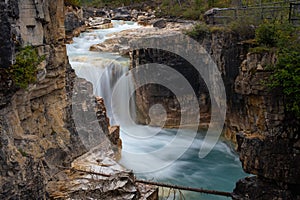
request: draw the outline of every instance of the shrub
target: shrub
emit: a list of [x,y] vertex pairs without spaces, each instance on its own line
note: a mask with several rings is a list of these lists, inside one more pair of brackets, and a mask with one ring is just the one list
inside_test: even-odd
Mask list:
[[65,5],[70,5],[78,7],[81,7],[81,0],[65,0],[64,3],[65,1]]
[[294,32],[297,32],[297,28],[288,23],[270,22],[265,22],[258,27],[255,32],[255,36],[256,40],[259,45],[264,45],[270,47],[279,47],[279,48],[288,46],[292,45],[295,40],[297,36]]
[[250,39],[255,37],[255,29],[253,25],[253,23],[251,23],[251,20],[243,19],[240,19],[230,22],[228,26],[230,30],[238,34],[241,38],[241,39],[245,40]]
[[271,89],[280,89],[283,93],[285,97],[285,103],[287,111],[290,111],[295,114],[296,117],[300,119],[300,48],[282,48],[278,53],[278,60],[274,68],[274,72],[271,76],[269,80],[268,85]]
[[263,23],[256,29],[255,34],[256,39],[258,43],[258,44],[262,45],[266,45],[267,46],[272,47],[276,46],[276,40],[278,35],[277,34],[277,28],[275,24],[273,23]]
[[32,83],[36,82],[37,68],[37,67],[45,58],[45,56],[39,56],[37,50],[31,46],[27,46],[20,51],[16,54],[16,63],[9,67],[8,72],[8,73],[10,77],[13,81],[14,85],[20,88],[27,88],[30,83]]
[[204,39],[205,37],[206,36],[210,34],[210,30],[208,26],[209,25],[203,24],[196,24],[192,29],[192,30],[186,32],[185,34],[195,39]]
[[276,64],[273,68],[273,73],[270,77],[267,85],[270,89],[275,90],[273,89],[279,90],[283,93],[285,101],[286,110],[292,112],[296,117],[296,118],[300,119],[300,58],[299,29],[289,24],[280,24],[276,22],[272,23],[268,23],[260,25],[256,32],[256,39],[258,43],[263,46],[255,48],[267,49],[264,47],[274,47],[272,49],[276,48],[277,60]]

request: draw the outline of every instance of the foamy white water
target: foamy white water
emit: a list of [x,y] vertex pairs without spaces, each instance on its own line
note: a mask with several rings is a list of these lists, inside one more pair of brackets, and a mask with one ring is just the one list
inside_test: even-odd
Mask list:
[[[137,125],[131,119],[135,114],[134,106],[128,102],[131,96],[133,86],[130,76],[126,76],[129,64],[129,59],[112,53],[94,52],[88,51],[91,45],[100,43],[104,41],[110,33],[116,32],[128,29],[140,28],[136,23],[124,23],[115,21],[114,28],[82,33],[79,37],[74,38],[74,43],[67,46],[68,56],[72,67],[78,76],[84,78],[93,83],[94,91],[95,95],[103,97],[107,108],[108,115],[111,120],[111,124],[117,124],[121,126],[121,136],[123,143],[123,148],[122,157],[120,163],[136,172],[144,171],[136,176],[148,179],[193,187],[200,187],[208,189],[227,191],[231,192],[235,186],[235,182],[240,178],[247,175],[242,171],[240,162],[236,154],[229,145],[224,142],[219,141],[210,154],[202,160],[198,156],[199,149],[203,141],[204,133],[198,133],[196,139],[191,131],[186,130],[182,133],[179,133],[175,130],[163,130],[159,128]],[[224,199],[224,197],[211,196],[192,193],[186,193],[186,199]],[[168,150],[155,154],[160,149],[166,149],[170,143],[176,138],[176,145],[172,145]],[[187,143],[190,148],[186,149]],[[117,82],[123,78],[121,83]],[[119,88],[115,89],[117,83]],[[181,152],[186,152],[182,155],[181,156]],[[151,169],[160,169],[154,171]]]

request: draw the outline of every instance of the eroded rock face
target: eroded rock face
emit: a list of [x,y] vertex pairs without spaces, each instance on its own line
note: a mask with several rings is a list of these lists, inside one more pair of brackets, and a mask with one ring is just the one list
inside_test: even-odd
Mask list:
[[[181,73],[193,88],[196,94],[200,110],[200,119],[199,128],[207,128],[207,127],[212,115],[219,115],[219,113],[211,113],[210,108],[210,100],[207,87],[197,70],[189,63],[178,55],[175,55],[170,52],[154,49],[140,49],[138,50],[134,50],[131,54],[133,68],[137,66],[149,63],[157,63],[169,66]],[[233,100],[234,80],[238,73],[238,67],[234,68],[241,63],[240,56],[242,54],[243,50],[242,46],[237,44],[239,40],[238,36],[230,33],[216,32],[209,37],[205,37],[199,40],[199,42],[216,63],[222,74],[227,94],[227,104],[234,104]],[[158,85],[147,85],[137,90],[136,94],[137,108],[137,119],[139,123],[145,124],[149,123],[149,110],[152,105],[156,103],[161,103],[168,113],[167,120],[164,127],[178,127],[180,122],[181,110],[178,101],[172,93],[166,89]],[[174,32],[166,27],[167,34],[160,36],[168,41],[168,36]],[[190,96],[184,96],[176,98],[182,98],[185,103],[189,104]],[[184,126],[193,126],[190,121],[185,121]],[[155,125],[160,125],[160,119],[153,123],[153,118],[151,122]],[[193,112],[194,108],[190,107],[190,111],[186,110],[183,112]],[[194,52],[196,50],[191,48],[192,49],[181,50]],[[157,37],[155,34],[144,37]],[[164,32],[164,28],[158,32]],[[168,79],[172,79],[172,77],[168,77]],[[157,115],[161,115],[158,112]]]
[[72,163],[72,168],[61,172],[56,176],[60,177],[58,181],[51,181],[47,186],[48,191],[50,191],[51,198],[58,199],[86,199],[90,198],[97,199],[116,199],[125,200],[123,199],[134,200],[140,199],[147,200],[154,200],[158,199],[158,191],[157,187],[138,184],[135,182],[135,178],[133,173],[125,169],[121,166],[112,158],[114,152],[110,151],[103,151],[102,143],[100,145],[94,148],[89,152],[78,158]]
[[282,94],[277,90],[270,91],[263,82],[268,80],[271,72],[267,71],[267,66],[276,63],[276,57],[274,53],[249,53],[240,66],[240,72],[235,82],[235,91],[240,96],[244,106],[239,109],[239,112],[234,113],[228,121],[228,127],[234,128],[238,131],[237,138],[238,149],[244,170],[258,176],[241,180],[237,183],[235,191],[236,199],[299,199],[300,178],[299,163],[300,165],[299,133],[299,122],[285,111],[284,99]]
[[157,188],[150,186],[144,186],[136,184],[134,174],[118,164],[116,160],[120,159],[122,142],[120,139],[119,126],[109,126],[109,120],[106,114],[106,109],[102,98],[93,96],[93,87],[91,83],[81,78],[75,78],[72,93],[72,118],[79,138],[83,145],[90,151],[72,161],[70,168],[66,168],[55,175],[47,185],[47,190],[51,198],[58,199],[84,199],[88,198],[101,199],[157,199]]
[[65,30],[67,35],[70,34],[76,29],[84,25],[85,24],[83,16],[83,10],[79,8],[75,8],[71,6],[67,6],[65,10]]
[[[299,168],[298,170],[300,156],[299,145],[299,122],[288,114],[285,110],[284,100],[282,95],[277,91],[269,91],[263,82],[267,80],[271,72],[267,70],[267,66],[276,63],[276,55],[273,53],[247,53],[249,46],[240,42],[246,38],[242,38],[237,34],[224,31],[215,31],[208,36],[210,37],[205,36],[197,39],[205,48],[217,65],[222,74],[227,96],[227,115],[224,132],[227,138],[237,141],[238,149],[244,170],[257,176],[252,178],[239,181],[234,192],[236,199],[299,199]],[[139,123],[148,123],[149,113],[149,108],[153,102],[163,102],[166,108],[174,112],[168,115],[169,123],[175,125],[179,123],[180,116],[178,113],[179,108],[174,108],[169,105],[176,105],[176,99],[164,89],[158,86],[148,85],[137,90],[136,95],[138,117]],[[183,60],[160,50],[146,49],[140,49],[132,52],[133,67],[147,63],[163,63],[176,69],[177,66],[182,68],[182,73],[186,72],[186,78],[194,83],[196,82],[201,83],[198,77],[194,78],[194,73],[189,71],[191,66],[184,64]],[[204,90],[195,90],[200,94]],[[210,117],[209,109],[205,111]]]
[[276,200],[285,199],[290,200],[294,199],[298,199],[295,194],[292,193],[289,189],[293,188],[293,186],[283,185],[270,180],[261,178],[262,179],[260,179],[256,177],[248,177],[246,178],[241,180],[237,182],[237,186],[235,190],[234,191],[233,199],[240,200],[249,200],[256,199],[260,200],[269,199]]
[[[55,1],[35,1],[25,0],[23,1],[9,1],[5,3],[1,2],[0,7],[4,23],[0,25],[5,27],[1,41],[6,41],[1,48],[1,52],[6,52],[10,55],[1,54],[1,83],[0,98],[1,106],[0,113],[1,117],[0,122],[0,199],[43,199],[48,198],[48,192],[46,188],[48,181],[57,179],[54,175],[65,167],[70,166],[73,159],[87,152],[91,148],[100,144],[98,139],[99,133],[88,131],[91,140],[87,140],[89,144],[85,144],[79,134],[77,125],[74,120],[74,113],[72,107],[72,99],[75,90],[73,82],[75,78],[75,74],[68,63],[64,41],[65,37],[65,25],[64,0]],[[6,77],[3,69],[14,62],[15,47],[31,45],[36,47],[40,55],[45,55],[47,59],[38,67],[37,82],[24,89],[16,89]],[[96,120],[91,122],[100,127],[105,135],[111,134],[114,141],[120,144],[117,131],[108,129],[109,125],[103,101],[93,98],[93,110]],[[110,142],[107,138],[107,146],[110,147]],[[76,105],[82,106],[82,102]]]
[[[176,96],[172,91],[165,87],[158,84],[148,84],[136,90],[137,120],[138,123],[145,124],[150,124],[154,126],[161,126],[162,120],[159,116],[162,116],[161,109],[153,109],[152,105],[158,104],[162,105],[166,113],[166,118],[163,126],[167,128],[175,128],[180,126],[181,115],[193,115],[195,108],[188,106],[192,101],[193,97],[191,94],[187,94],[183,91],[178,90],[181,96]],[[206,128],[210,118],[210,108],[209,110],[210,101],[207,88],[203,80],[197,71],[186,60],[175,54],[161,50],[153,49],[140,49],[138,50],[134,50],[131,55],[133,68],[150,63],[155,63],[170,66],[182,74],[194,90],[197,96],[198,103],[201,105],[200,110],[200,115],[201,117],[199,127],[202,128]],[[185,118],[181,125],[186,126],[186,127],[195,125],[191,118]],[[171,82],[177,82],[176,77],[168,77],[167,79]],[[135,77],[135,81],[143,80],[148,76]],[[147,81],[150,82],[154,79],[151,75]],[[160,71],[154,75],[160,77]],[[183,105],[187,108],[185,110],[181,109]],[[151,66],[149,66],[149,70],[151,70]],[[167,77],[161,77],[162,79]]]
[[[9,88],[1,88],[1,97],[2,107],[0,111],[1,115],[0,145],[1,153],[1,175],[0,188],[1,199],[11,198],[16,199],[41,199],[46,198],[47,194],[45,186],[52,175],[58,171],[58,166],[68,166],[73,158],[81,154],[86,151],[78,139],[76,133],[70,132],[67,117],[67,110],[70,104],[67,92],[71,86],[67,81],[71,74],[66,76],[68,61],[66,55],[66,50],[63,41],[65,37],[64,20],[64,2],[59,0],[55,4],[50,1],[35,1],[25,0],[23,1],[9,1],[6,3],[1,3],[1,13],[4,13],[6,20],[6,26],[10,27],[10,31],[6,31],[1,41],[11,41],[2,47],[11,50],[6,52],[14,58],[14,47],[19,46],[33,45],[37,47],[40,55],[46,55],[46,60],[39,66],[38,79],[37,84],[31,84],[27,89],[15,90],[11,84]],[[7,67],[7,61],[3,60],[6,55],[1,55],[1,68]],[[1,76],[1,80],[2,84],[8,81]],[[5,89],[11,91],[11,95],[4,93]],[[9,59],[10,64],[14,63],[13,59]],[[75,146],[71,144],[76,141],[79,141]]]
[[[67,192],[66,196],[73,198],[82,197],[82,190],[86,191],[84,198],[90,197],[112,199],[114,195],[119,196],[119,190],[124,193],[118,199],[135,199],[143,197],[134,183],[132,173],[127,173],[128,178],[125,182],[122,172],[126,170],[116,164],[115,159],[119,158],[121,144],[118,127],[110,127],[103,100],[92,95],[92,85],[84,80],[77,87],[75,80],[76,76],[68,62],[65,45],[65,22],[64,1],[37,1],[26,0],[22,1],[7,1],[0,3],[1,19],[1,27],[4,27],[4,34],[0,37],[5,41],[0,48],[8,54],[0,54],[1,71],[0,108],[0,199],[46,199],[55,196],[56,189],[52,191],[51,183],[57,184],[66,181],[63,186],[71,186],[67,190],[72,189],[72,185],[67,185],[71,180],[65,178],[69,175],[61,171],[75,167],[77,162],[73,162],[75,158],[84,154],[89,150],[97,147],[101,148],[97,152],[101,157],[108,170],[113,170],[112,163],[119,168],[118,174],[103,182],[99,181],[96,189],[79,187],[77,191]],[[31,45],[37,48],[40,55],[46,55],[45,61],[38,66],[37,82],[29,85],[26,89],[15,88],[11,81],[7,77],[3,69],[14,62],[15,52],[15,47]],[[93,158],[90,163],[83,159],[85,165],[89,168],[93,162],[100,161]],[[157,193],[155,188],[149,188],[150,196]],[[109,186],[119,181],[123,182],[116,188]],[[127,181],[130,185],[128,195],[124,191],[127,185]],[[75,112],[74,108],[81,108],[79,115]],[[78,123],[77,119],[83,119],[83,124]],[[94,179],[90,179],[90,185],[94,184]],[[79,173],[76,180],[80,179],[81,174]],[[80,101],[73,101],[78,96]],[[92,151],[89,155],[97,155]],[[103,187],[102,183],[106,184],[107,188]],[[76,177],[70,177],[75,181]],[[98,128],[92,130],[93,126]],[[75,23],[74,28],[79,24]]]

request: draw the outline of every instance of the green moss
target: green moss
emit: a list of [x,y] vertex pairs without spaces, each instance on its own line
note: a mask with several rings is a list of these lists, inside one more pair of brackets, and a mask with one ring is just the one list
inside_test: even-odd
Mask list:
[[274,51],[274,49],[266,46],[256,46],[258,47],[250,48],[249,51],[251,53],[265,53],[269,52]]
[[211,33],[217,33],[230,32],[231,31],[228,27],[222,26],[209,26],[209,29]]
[[8,72],[9,77],[12,79],[15,86],[21,88],[27,88],[29,84],[34,83],[36,82],[37,78],[36,79],[37,71],[37,67],[45,58],[45,56],[39,56],[37,50],[31,46],[27,46],[21,50],[16,54],[16,63],[9,67]]
[[28,155],[23,149],[19,148],[18,150],[21,154],[23,157],[27,157]]

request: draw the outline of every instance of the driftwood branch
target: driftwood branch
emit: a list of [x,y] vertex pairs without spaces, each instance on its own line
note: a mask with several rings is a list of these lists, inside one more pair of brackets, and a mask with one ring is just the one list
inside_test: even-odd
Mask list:
[[[174,189],[190,191],[195,192],[208,194],[221,196],[232,197],[232,194],[229,192],[220,191],[197,188],[182,186],[175,185],[163,183],[150,181],[135,179],[135,182],[149,185],[153,185],[161,187],[171,188]],[[82,172],[90,174],[98,175],[106,177],[110,177],[112,176],[111,174],[107,174],[101,173],[93,172],[82,170],[72,168],[71,170]]]
[[195,188],[183,186],[181,186],[169,184],[164,183],[156,182],[141,180],[135,180],[135,182],[151,185],[155,185],[157,186],[170,188],[175,189],[190,191],[202,193],[211,194],[215,195],[231,197],[232,196],[230,192],[226,192],[213,190],[209,190],[200,188]]

